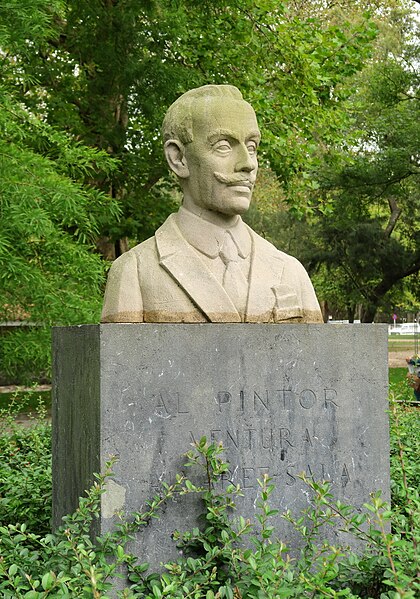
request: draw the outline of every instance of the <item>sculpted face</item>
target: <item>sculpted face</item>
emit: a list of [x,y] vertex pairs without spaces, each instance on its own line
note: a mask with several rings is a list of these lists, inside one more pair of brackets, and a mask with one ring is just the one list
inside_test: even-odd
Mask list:
[[249,207],[257,172],[257,151],[260,135],[254,111],[251,106],[244,101],[226,97],[210,97],[197,100],[193,116],[193,141],[184,147],[184,163],[185,169],[182,173],[176,172],[181,179],[184,195],[184,206],[193,212],[205,217],[212,215],[226,219],[244,213]]

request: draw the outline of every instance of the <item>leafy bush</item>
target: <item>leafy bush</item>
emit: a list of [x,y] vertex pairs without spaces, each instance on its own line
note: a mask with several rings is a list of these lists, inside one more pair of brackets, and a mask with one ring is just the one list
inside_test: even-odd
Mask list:
[[[17,394],[8,409],[0,410],[0,454],[2,458],[0,464],[0,524],[4,526],[18,522],[23,523],[30,529],[40,534],[47,534],[50,530],[51,508],[51,425],[47,422],[45,408],[43,404],[39,398],[37,418],[32,418],[31,427],[25,427],[16,423],[15,418],[16,414],[23,409],[22,398],[16,404]],[[27,403],[32,398],[29,392],[26,396]]]
[[[200,465],[207,473],[208,485],[199,488],[186,478],[179,475],[173,485],[163,484],[160,494],[152,499],[144,512],[133,514],[129,520],[122,520],[116,531],[93,540],[89,536],[92,522],[98,517],[105,478],[111,473],[112,463],[81,501],[78,510],[66,518],[63,526],[52,535],[35,526],[35,512],[26,509],[32,498],[21,493],[10,501],[14,511],[0,527],[0,592],[2,597],[36,599],[47,597],[95,598],[117,596],[129,598],[184,598],[227,599],[329,597],[397,599],[414,599],[420,591],[417,545],[419,539],[418,522],[420,504],[417,490],[413,486],[417,476],[411,449],[405,457],[403,445],[408,437],[410,447],[415,448],[415,428],[419,428],[418,414],[413,410],[393,404],[392,455],[393,489],[397,504],[392,511],[377,493],[372,497],[364,515],[333,499],[328,483],[306,482],[313,496],[312,506],[297,517],[289,513],[284,514],[303,538],[303,549],[293,560],[286,545],[276,538],[269,518],[277,512],[268,504],[273,487],[268,476],[261,481],[258,522],[259,529],[242,517],[232,521],[230,514],[240,488],[232,486],[217,492],[215,483],[227,468],[221,457],[222,447],[208,444],[203,437],[187,455],[188,464]],[[165,565],[165,573],[148,573],[148,564],[142,564],[126,549],[129,539],[154,517],[165,502],[190,493],[199,494],[204,502],[204,526],[177,536],[176,541],[182,547],[184,558]],[[31,493],[38,477],[38,487],[45,486],[47,476],[34,468],[40,455],[26,449],[32,445],[42,447],[48,460],[47,440],[50,426],[42,423],[21,434],[12,428],[2,433],[1,440],[3,451],[17,446],[17,438],[28,459],[34,459],[26,466],[35,472],[27,491]],[[361,555],[315,538],[319,528],[338,524],[355,538],[363,541],[365,549]],[[117,592],[112,581],[124,570],[128,573],[131,588]],[[22,472],[20,460],[9,459],[10,471],[13,464]],[[21,490],[18,472],[13,477]]]

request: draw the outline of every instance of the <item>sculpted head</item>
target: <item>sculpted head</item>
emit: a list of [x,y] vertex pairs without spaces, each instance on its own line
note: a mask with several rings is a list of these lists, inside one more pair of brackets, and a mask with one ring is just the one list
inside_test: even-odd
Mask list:
[[184,194],[184,206],[193,212],[207,218],[214,216],[226,220],[246,211],[249,206],[257,172],[257,149],[260,139],[260,134],[254,110],[243,98],[241,93],[237,88],[227,85],[208,85],[185,92],[169,109],[164,120],[162,131],[166,158],[171,169],[177,175]]

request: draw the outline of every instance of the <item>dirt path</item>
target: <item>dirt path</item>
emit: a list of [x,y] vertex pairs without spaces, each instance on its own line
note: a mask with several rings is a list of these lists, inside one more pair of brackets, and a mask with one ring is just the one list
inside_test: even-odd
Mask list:
[[397,351],[393,352],[389,352],[388,357],[388,364],[390,368],[407,367],[406,358],[411,356],[413,352],[407,351]]
[[47,391],[51,390],[51,384],[43,384],[45,385],[40,385],[28,387],[23,386],[15,385],[0,386],[0,393],[13,393],[17,391],[19,392],[28,391],[40,392],[41,391]]

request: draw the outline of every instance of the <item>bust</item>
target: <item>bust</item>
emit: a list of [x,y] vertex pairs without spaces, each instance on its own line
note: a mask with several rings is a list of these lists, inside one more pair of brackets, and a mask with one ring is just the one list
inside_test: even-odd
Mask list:
[[313,287],[303,266],[294,258],[278,250],[244,223],[241,216],[249,207],[258,169],[257,155],[260,133],[253,108],[245,101],[237,88],[227,85],[208,85],[186,92],[171,105],[165,117],[162,130],[165,155],[170,169],[176,174],[183,193],[183,202],[179,211],[169,216],[153,237],[136,246],[115,260],[109,271],[101,322],[226,322],[260,322],[319,323],[323,321]]

